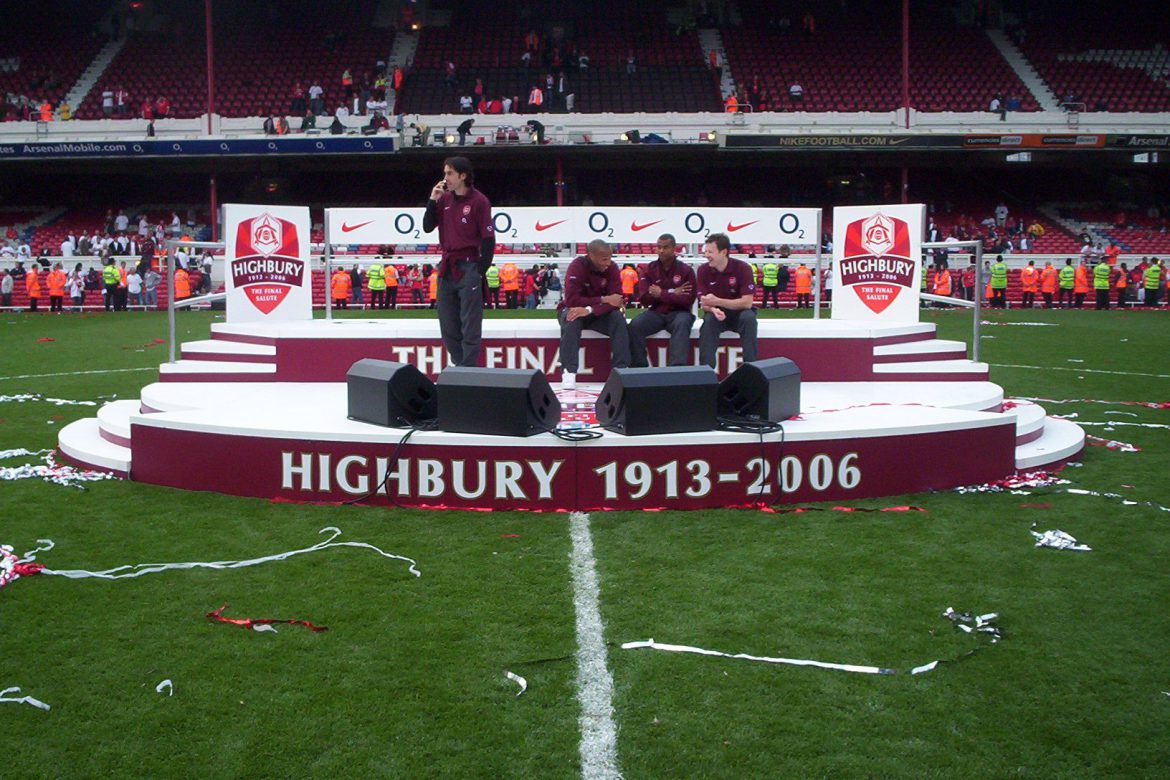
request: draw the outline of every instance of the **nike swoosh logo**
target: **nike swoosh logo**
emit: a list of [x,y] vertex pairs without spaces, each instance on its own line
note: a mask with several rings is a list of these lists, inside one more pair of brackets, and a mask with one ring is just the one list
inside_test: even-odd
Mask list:
[[728,232],[735,232],[756,223],[758,220],[738,225],[734,225],[730,222],[728,223],[727,228]]
[[562,220],[554,222],[547,224],[542,224],[539,220],[536,222],[535,229],[538,231],[543,231],[554,227],[567,221],[568,220]]
[[341,229],[343,233],[351,232],[360,228],[373,222],[373,220],[353,225],[350,225],[343,222]]
[[636,232],[650,227],[654,225],[658,224],[663,220],[658,220],[640,225],[638,225],[635,220],[631,222],[631,230]]

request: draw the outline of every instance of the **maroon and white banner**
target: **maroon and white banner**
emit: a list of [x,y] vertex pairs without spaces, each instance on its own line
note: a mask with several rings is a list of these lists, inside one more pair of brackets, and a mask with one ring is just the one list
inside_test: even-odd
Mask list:
[[[652,244],[664,233],[672,234],[680,244],[701,243],[712,233],[726,233],[733,243],[814,246],[818,240],[820,209],[801,208],[617,207],[548,207],[493,207],[493,219],[497,241],[502,244],[583,243],[599,238],[614,243],[637,243]],[[334,244],[370,244],[437,243],[437,232],[425,233],[422,229],[424,207],[401,209],[355,208],[329,208],[325,212],[329,241]]]
[[[369,494],[371,503],[442,508],[551,511],[617,509],[686,509],[868,498],[949,488],[1001,478],[1014,470],[1015,423],[1007,417],[1001,424],[898,435],[866,437],[845,434],[835,439],[779,441],[776,435],[734,443],[713,442],[709,437],[679,436],[678,443],[649,445],[609,433],[595,445],[568,445],[545,436],[530,438],[472,437],[453,443],[449,434],[418,434],[400,451],[383,443],[281,439],[173,429],[147,424],[133,424],[134,460],[131,476],[133,480],[168,486],[297,502],[341,502]],[[219,465],[211,474],[185,467],[190,452]]]
[[227,321],[233,323],[303,320],[312,319],[309,255],[309,212],[307,207],[286,207],[234,204],[226,204],[224,208],[227,309]]
[[918,322],[921,263],[921,246],[924,228],[925,206],[921,204],[834,208],[832,319],[846,320],[880,320],[884,322]]

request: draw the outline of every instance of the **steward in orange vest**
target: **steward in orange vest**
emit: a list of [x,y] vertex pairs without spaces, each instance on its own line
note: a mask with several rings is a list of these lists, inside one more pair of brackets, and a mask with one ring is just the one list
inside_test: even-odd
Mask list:
[[1022,293],[1022,308],[1032,308],[1034,305],[1035,295],[1038,290],[1040,275],[1039,270],[1035,268],[1034,261],[1029,261],[1028,266],[1021,270],[1020,278]]
[[334,307],[342,309],[348,308],[348,302],[350,297],[352,281],[348,272],[343,268],[338,268],[333,274],[330,281],[331,295]]

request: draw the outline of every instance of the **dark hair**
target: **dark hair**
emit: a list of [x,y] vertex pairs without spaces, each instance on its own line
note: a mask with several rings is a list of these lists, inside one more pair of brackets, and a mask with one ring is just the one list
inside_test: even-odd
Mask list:
[[450,166],[457,174],[466,174],[466,183],[470,188],[474,183],[474,174],[472,165],[469,159],[463,156],[453,156],[444,160],[444,166]]
[[723,233],[712,233],[705,239],[704,244],[714,244],[719,251],[730,251],[730,241],[727,235]]
[[658,241],[666,240],[670,241],[672,245],[678,245],[674,235],[669,233],[664,233],[658,237]]

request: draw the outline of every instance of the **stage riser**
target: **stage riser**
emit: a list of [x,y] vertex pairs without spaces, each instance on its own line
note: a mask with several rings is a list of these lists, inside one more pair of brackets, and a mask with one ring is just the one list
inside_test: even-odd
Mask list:
[[[362,339],[283,339],[276,342],[275,374],[249,375],[244,379],[225,365],[223,374],[171,372],[160,375],[160,381],[227,381],[342,382],[351,364],[365,357],[413,364],[434,380],[446,362],[446,353],[437,339]],[[874,373],[873,339],[776,339],[760,338],[759,358],[785,357],[794,361],[801,370],[802,381],[904,381],[911,380],[974,381],[987,379],[987,372],[977,371],[960,374],[902,374]],[[482,346],[483,365],[495,368],[535,368],[544,372],[552,382],[560,381],[559,342],[554,339],[485,339]],[[604,382],[611,363],[609,339],[583,338],[578,382]],[[722,379],[743,361],[739,339],[722,340],[717,357],[717,372]],[[664,365],[668,340],[653,338],[648,340],[648,356],[652,365]],[[698,339],[691,339],[691,363],[698,363]]]
[[[1015,424],[1007,419],[1000,425],[898,436],[850,437],[816,441],[672,446],[638,446],[636,437],[626,446],[575,446],[557,441],[529,446],[444,445],[411,442],[403,453],[404,473],[389,480],[397,504],[404,506],[543,511],[665,508],[688,509],[870,498],[948,488],[1001,478],[1014,471]],[[238,436],[168,429],[149,425],[133,425],[133,480],[165,486],[295,502],[341,502],[366,493],[377,483],[392,449],[384,445]],[[190,453],[197,453],[201,462],[217,464],[213,471],[189,469]],[[777,463],[784,465],[787,489],[775,485]],[[752,492],[752,483],[770,484],[770,492]],[[384,494],[372,501],[391,503]],[[761,481],[765,462],[770,473]]]

